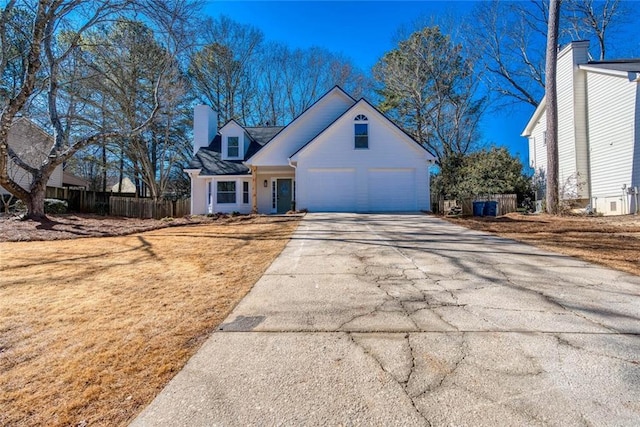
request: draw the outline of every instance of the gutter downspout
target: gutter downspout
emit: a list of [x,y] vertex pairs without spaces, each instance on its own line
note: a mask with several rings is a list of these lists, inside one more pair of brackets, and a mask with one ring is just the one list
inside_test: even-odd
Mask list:
[[428,207],[428,211],[433,212],[432,200],[430,176],[430,168],[435,164],[435,160],[429,159],[427,161],[427,179],[428,187],[427,185],[428,195],[428,201],[429,205]]
[[190,188],[191,192],[190,197],[190,214],[193,215],[194,207],[194,181],[200,173],[202,169],[183,169],[183,171],[189,175],[190,179]]
[[297,180],[297,161],[295,165],[294,164],[290,157],[289,159],[288,157],[288,163],[290,167],[294,168],[294,175],[292,197],[292,204],[294,208],[294,212],[297,208],[297,194],[296,196],[297,190],[296,182]]

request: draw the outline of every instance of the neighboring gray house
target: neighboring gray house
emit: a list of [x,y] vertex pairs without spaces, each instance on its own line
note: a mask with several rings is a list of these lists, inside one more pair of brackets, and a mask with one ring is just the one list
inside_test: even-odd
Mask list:
[[[46,160],[51,148],[54,144],[53,137],[32,121],[23,117],[15,119],[9,131],[8,138],[8,145],[28,164],[33,167],[39,167]],[[31,184],[31,175],[25,170],[19,167],[12,162],[9,162],[9,176],[23,188],[28,189]],[[60,165],[56,167],[48,181],[46,186],[53,187],[63,187],[63,167]],[[0,195],[10,194],[4,188],[0,186]]]

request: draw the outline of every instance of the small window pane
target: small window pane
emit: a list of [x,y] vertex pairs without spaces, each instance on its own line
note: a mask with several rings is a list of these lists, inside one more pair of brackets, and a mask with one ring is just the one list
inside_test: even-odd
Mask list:
[[355,124],[355,149],[364,149],[368,148],[368,124]]
[[239,155],[239,138],[237,137],[228,137],[227,141],[228,147],[227,145],[228,151],[228,157],[238,157]]
[[217,203],[223,204],[228,203],[236,204],[236,185],[235,181],[229,181],[225,182],[220,180],[217,184]]
[[243,202],[244,204],[248,204],[249,202],[249,183],[245,181],[244,183],[243,181]]

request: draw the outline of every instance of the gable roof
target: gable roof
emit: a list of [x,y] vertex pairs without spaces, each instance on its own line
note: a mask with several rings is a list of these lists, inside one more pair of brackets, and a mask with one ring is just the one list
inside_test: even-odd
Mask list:
[[525,128],[521,134],[522,137],[527,137],[531,135],[534,128],[540,119],[542,115],[546,110],[546,96],[541,100]]
[[[201,169],[200,175],[240,175],[249,173],[249,168],[242,163],[247,159],[257,152],[273,138],[284,127],[280,126],[252,127],[243,127],[235,122],[239,126],[244,129],[248,136],[250,141],[244,160],[222,160],[222,139],[220,134],[216,135],[208,147],[199,149],[185,169]],[[224,125],[221,129],[228,125],[232,120]]]
[[[269,142],[276,139],[281,134],[285,132],[289,129],[293,127],[296,122],[308,115],[311,110],[317,105],[334,93],[338,93],[344,96],[349,99],[355,104],[356,100],[352,97],[339,86],[335,84],[335,86],[324,94],[290,122],[290,123],[273,136]],[[258,157],[254,155],[255,156],[248,157],[247,161],[253,160],[253,157]],[[267,149],[269,149],[270,145],[267,145]]]
[[200,148],[191,160],[185,169],[200,169],[200,175],[239,175],[249,173],[249,168],[243,165],[241,160],[223,160],[221,152],[221,136],[218,134],[207,148]]
[[249,137],[251,142],[245,156],[245,160],[250,158],[275,137],[285,126],[266,126],[264,127],[246,127],[244,128]]
[[293,159],[297,154],[301,152],[315,141],[338,121],[350,113],[356,108],[363,103],[370,107],[373,111],[383,118],[386,122],[391,124],[405,136],[423,150],[435,161],[435,158],[426,148],[391,120],[383,113],[364,98],[362,98],[354,104],[309,141],[289,156],[289,159]]
[[[635,58],[631,59],[602,61],[590,61],[585,64],[579,64],[578,68],[585,71],[597,72],[615,76],[627,78],[631,81],[638,81],[640,78],[640,58]],[[528,123],[520,136],[526,137],[530,136],[535,126],[546,109],[546,97],[543,97]]]

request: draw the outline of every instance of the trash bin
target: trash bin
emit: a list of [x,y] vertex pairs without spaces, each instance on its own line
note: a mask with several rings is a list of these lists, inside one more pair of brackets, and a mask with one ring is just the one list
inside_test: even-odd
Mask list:
[[485,207],[485,202],[479,201],[474,201],[473,204],[473,216],[483,216]]
[[498,202],[496,201],[486,201],[488,202],[484,202],[484,212],[483,212],[485,216],[493,216],[493,217],[497,216],[498,206]]

